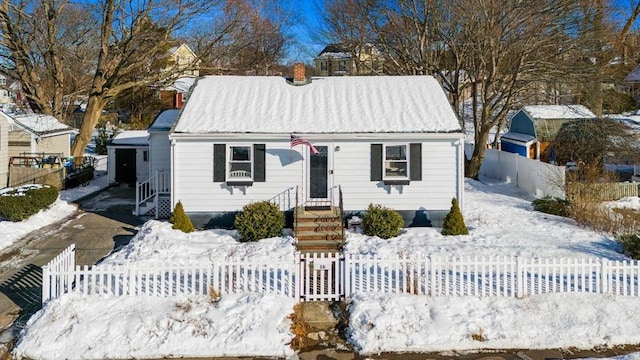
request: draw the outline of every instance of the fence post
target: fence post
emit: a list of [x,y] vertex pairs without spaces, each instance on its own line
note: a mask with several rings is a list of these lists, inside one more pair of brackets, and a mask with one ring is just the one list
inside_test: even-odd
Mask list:
[[295,286],[294,287],[294,298],[296,303],[299,303],[301,300],[301,292],[302,284],[301,273],[302,275],[301,266],[301,261],[302,253],[300,252],[296,252],[294,263]]
[[343,295],[346,299],[351,293],[351,280],[352,276],[351,271],[351,254],[344,254],[343,252],[342,257],[343,260],[342,265],[343,269],[343,273],[341,277],[343,293]]
[[607,282],[609,268],[608,264],[609,260],[605,259],[602,259],[601,262],[601,293],[603,294],[607,294],[609,293],[608,280]]
[[140,183],[136,181],[136,185],[135,190],[136,188],[135,199],[135,215],[139,216],[139,210],[140,200],[139,202],[140,196]]
[[49,266],[50,265],[46,265],[42,266],[42,304],[43,304],[51,298],[51,272]]
[[515,294],[517,298],[522,298],[524,295],[524,283],[525,279],[524,268],[524,259],[521,257],[517,257],[516,260],[516,265],[517,283],[516,294]]
[[435,260],[429,256],[428,258],[427,256],[427,260],[429,263],[429,270],[430,284],[429,295],[433,297],[437,295],[435,291],[436,285],[435,264],[434,265]]
[[154,192],[153,190],[154,201],[153,201],[155,208],[155,219],[159,218],[159,202],[158,198],[159,186],[158,181],[159,183],[159,173],[157,170],[156,173],[154,177]]

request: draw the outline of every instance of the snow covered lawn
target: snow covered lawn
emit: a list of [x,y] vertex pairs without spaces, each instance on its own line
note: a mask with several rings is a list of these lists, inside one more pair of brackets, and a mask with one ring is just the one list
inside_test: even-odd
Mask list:
[[[51,301],[29,321],[15,349],[16,354],[34,359],[50,359],[53,350],[70,358],[129,358],[133,357],[246,355],[287,356],[292,354],[287,344],[292,338],[287,317],[292,311],[292,300],[280,296],[248,294],[233,295],[223,294],[219,305],[212,305],[204,297],[163,299],[149,298],[85,298],[67,296]],[[392,351],[425,351],[519,348],[583,348],[640,342],[640,303],[639,299],[602,295],[553,294],[517,299],[504,298],[450,297],[433,298],[411,295],[354,294],[350,300],[350,340],[356,349],[364,354]],[[467,236],[443,237],[437,228],[408,228],[397,238],[385,240],[353,233],[348,234],[346,252],[383,256],[418,252],[443,255],[500,255],[538,257],[601,257],[613,260],[627,259],[612,237],[575,226],[571,220],[533,211],[531,197],[521,194],[510,184],[488,185],[467,179],[463,215],[471,233]],[[217,259],[234,256],[258,259],[294,259],[294,240],[289,237],[265,239],[255,243],[238,243],[234,231],[210,230],[186,234],[172,230],[167,222],[149,221],[142,227],[131,243],[105,260],[104,264],[158,264],[163,263],[208,264]],[[639,203],[633,199],[623,199],[624,204]],[[96,339],[106,339],[98,347]]]

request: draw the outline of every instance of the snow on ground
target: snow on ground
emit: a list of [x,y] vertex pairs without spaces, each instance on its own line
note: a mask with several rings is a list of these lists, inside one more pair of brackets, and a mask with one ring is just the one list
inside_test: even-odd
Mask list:
[[69,203],[77,200],[87,195],[107,187],[106,164],[106,156],[96,156],[100,159],[96,168],[96,175],[95,179],[91,181],[89,185],[61,191],[59,198],[50,208],[43,210],[26,220],[19,222],[0,221],[0,250],[7,248],[30,232],[55,223],[74,214],[77,209],[75,205]]
[[[247,294],[233,295],[223,294],[219,304],[211,305],[206,298],[85,298],[66,296],[48,302],[43,309],[30,319],[15,349],[15,354],[35,359],[52,359],[51,353],[64,354],[68,358],[111,358],[244,355],[287,356],[292,353],[287,344],[291,338],[287,317],[292,311],[293,302],[284,296]],[[514,348],[588,348],[640,342],[640,326],[637,322],[640,306],[636,298],[606,295],[580,294],[551,294],[518,299],[504,298],[450,297],[434,298],[410,295],[355,294],[350,299],[350,341],[363,355],[391,351],[411,351],[415,352]],[[516,255],[534,257],[603,257],[609,259],[625,259],[612,237],[575,226],[570,220],[533,211],[530,196],[521,193],[510,184],[487,184],[467,179],[463,213],[470,231],[468,236],[442,237],[437,228],[408,228],[397,238],[385,240],[348,232],[346,252],[378,255],[419,252],[448,255]],[[148,221],[128,245],[105,260],[106,264],[208,263],[224,257],[268,258],[288,258],[294,255],[293,239],[289,237],[265,239],[255,243],[238,243],[235,231],[209,230],[186,234],[171,229],[169,223]],[[640,198],[627,198],[620,201],[621,206],[634,207],[640,204]]]

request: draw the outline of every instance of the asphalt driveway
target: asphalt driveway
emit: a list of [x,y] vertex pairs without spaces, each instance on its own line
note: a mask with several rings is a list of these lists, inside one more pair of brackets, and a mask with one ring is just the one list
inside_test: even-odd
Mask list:
[[129,187],[111,187],[78,201],[78,210],[70,217],[59,222],[32,232],[9,248],[3,250],[0,255],[0,344],[9,343],[30,317],[41,308],[41,295],[42,267],[71,244],[76,244],[76,265],[94,265],[113,251],[117,250],[129,242],[136,232],[136,227],[142,224],[144,220],[131,214],[134,208],[135,188]]

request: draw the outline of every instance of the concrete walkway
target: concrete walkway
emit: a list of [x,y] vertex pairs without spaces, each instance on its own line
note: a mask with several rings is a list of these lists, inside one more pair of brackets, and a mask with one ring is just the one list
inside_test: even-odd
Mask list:
[[76,265],[93,265],[112,252],[127,244],[135,234],[135,228],[144,222],[131,214],[134,206],[135,189],[127,187],[111,187],[77,202],[80,207],[73,216],[57,223],[32,232],[9,248],[0,253],[0,331],[0,344],[10,342],[30,317],[41,308],[41,293],[42,267],[71,244],[76,244]]

